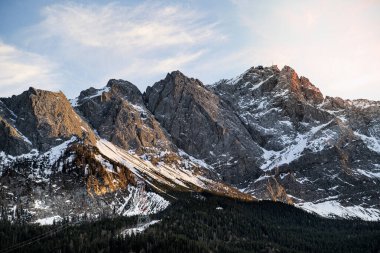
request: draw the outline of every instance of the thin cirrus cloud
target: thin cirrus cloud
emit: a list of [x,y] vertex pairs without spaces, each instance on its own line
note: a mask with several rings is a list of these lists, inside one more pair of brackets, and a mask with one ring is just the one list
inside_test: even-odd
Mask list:
[[[8,29],[7,36],[0,45],[0,96],[15,94],[31,85],[52,90],[62,89],[69,97],[77,96],[80,91],[90,86],[101,87],[111,78],[121,78],[131,81],[142,90],[164,77],[166,73],[177,69],[210,84],[223,78],[230,78],[240,74],[251,66],[276,64],[280,66],[290,65],[301,75],[308,77],[325,95],[380,100],[380,31],[377,26],[380,22],[380,2],[368,0],[358,1],[350,0],[322,1],[254,1],[246,0],[174,1],[133,1],[113,3],[106,3],[99,1],[64,2],[38,6],[38,18],[15,30]],[[18,13],[28,15],[27,11],[23,10]]]
[[47,6],[41,12],[43,19],[37,24],[24,30],[22,36],[26,38],[26,44],[36,51],[40,51],[40,45],[44,45],[44,50],[48,50],[51,59],[68,68],[65,83],[70,83],[71,87],[65,87],[69,92],[68,96],[75,96],[71,92],[75,86],[76,93],[90,85],[101,86],[110,78],[123,78],[132,81],[142,90],[149,84],[162,78],[163,73],[178,69],[184,69],[207,53],[206,45],[212,40],[224,41],[227,37],[218,31],[216,22],[210,22],[205,15],[201,12],[185,8],[179,5],[166,5],[150,2],[132,6],[128,6],[116,4],[98,5],[84,5],[72,3]]
[[23,51],[0,41],[0,76],[1,96],[9,96],[20,93],[28,87],[38,84],[39,88],[51,89],[55,89],[59,87],[57,80],[55,65],[45,58],[33,53]]
[[41,23],[36,26],[36,29],[44,31],[45,37],[61,37],[61,39],[79,43],[84,46],[103,48],[125,52],[135,51],[138,48],[143,51],[155,50],[156,48],[180,45],[185,46],[205,41],[216,34],[214,30],[216,23],[206,23],[202,22],[202,15],[197,12],[190,10],[186,10],[178,6],[165,6],[161,4],[145,3],[132,7],[109,4],[104,6],[98,5],[81,5],[71,3],[67,4],[61,4],[45,7],[42,12],[44,19]]

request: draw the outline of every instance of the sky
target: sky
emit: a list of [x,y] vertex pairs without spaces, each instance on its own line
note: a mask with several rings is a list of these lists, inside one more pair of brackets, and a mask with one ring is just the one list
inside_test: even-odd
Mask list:
[[0,98],[17,94],[31,87],[64,92],[69,99],[78,96],[80,91],[89,87],[102,88],[110,78],[129,80],[142,91],[165,77],[168,72],[179,70],[188,76],[197,78],[207,85],[222,79],[233,78],[253,66],[262,65],[267,66],[276,65],[280,68],[287,65],[295,69],[300,76],[306,76],[326,95],[352,99],[361,98],[380,100],[380,1],[374,0],[322,0],[318,1],[298,0],[281,1],[237,0],[137,1],[83,0],[79,1],[37,0],[22,1],[0,0]]

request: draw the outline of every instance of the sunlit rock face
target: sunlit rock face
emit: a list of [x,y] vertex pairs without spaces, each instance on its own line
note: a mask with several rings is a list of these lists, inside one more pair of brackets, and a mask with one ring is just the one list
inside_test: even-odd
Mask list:
[[0,115],[2,123],[0,127],[4,133],[5,138],[12,140],[19,140],[19,148],[3,143],[0,144],[0,150],[9,151],[9,154],[18,155],[34,149],[45,151],[69,139],[73,136],[84,138],[91,143],[95,143],[95,136],[90,127],[78,116],[65,96],[62,92],[58,93],[31,88],[17,96],[13,96],[9,98],[0,98]]

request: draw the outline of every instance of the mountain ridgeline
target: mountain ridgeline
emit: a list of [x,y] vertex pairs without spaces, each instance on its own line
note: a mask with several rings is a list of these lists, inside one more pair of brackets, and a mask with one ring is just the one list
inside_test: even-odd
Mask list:
[[[325,96],[306,77],[299,77],[293,69],[287,66],[280,70],[276,66],[264,67],[259,66],[251,68],[236,78],[223,80],[211,85],[205,85],[197,79],[190,78],[178,71],[173,72],[141,93],[137,87],[128,81],[111,79],[103,89],[90,88],[81,92],[78,97],[69,101],[63,94],[31,88],[19,95],[0,99],[0,193],[2,212],[9,218],[42,223],[51,218],[62,219],[72,214],[98,217],[103,214],[112,214],[130,216],[143,213],[150,214],[164,210],[173,199],[169,192],[206,192],[248,201],[260,199],[284,202],[324,216],[334,216],[372,220],[380,220],[380,102],[364,100],[347,100]],[[141,182],[148,193],[141,193]]]

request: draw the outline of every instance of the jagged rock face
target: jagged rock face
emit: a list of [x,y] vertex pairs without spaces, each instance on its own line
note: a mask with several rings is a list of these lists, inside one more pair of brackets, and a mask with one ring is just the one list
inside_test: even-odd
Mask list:
[[380,208],[379,203],[374,200],[380,196],[377,187],[380,169],[379,122],[379,103],[360,100],[351,101],[334,98],[324,98],[321,92],[305,77],[299,77],[293,69],[287,66],[280,70],[275,66],[267,68],[253,67],[238,77],[230,80],[222,80],[216,84],[205,87],[200,81],[186,77],[179,72],[173,72],[163,80],[148,88],[144,97],[147,107],[170,134],[176,145],[190,154],[202,159],[215,167],[224,180],[237,186],[245,191],[261,198],[291,202],[335,200],[344,206],[360,205],[367,208]]
[[214,92],[231,104],[235,112],[250,131],[253,140],[261,146],[264,155],[255,154],[262,157],[260,168],[263,172],[261,176],[244,186],[246,192],[250,192],[258,197],[268,198],[268,187],[273,184],[273,178],[281,185],[289,196],[294,196],[295,201],[337,200],[344,205],[361,205],[367,207],[380,208],[379,203],[373,200],[379,197],[378,185],[380,156],[379,135],[379,116],[380,111],[379,103],[359,100],[351,101],[338,98],[324,98],[320,91],[304,77],[299,78],[293,69],[286,66],[280,72],[275,66],[268,68],[252,68],[236,79],[224,80],[208,87]]
[[31,146],[31,144],[25,141],[25,140],[19,132],[5,120],[1,117],[0,118],[0,143],[3,143],[0,147],[0,151],[2,151],[8,154],[11,154],[26,153],[30,150]]
[[[279,74],[277,70],[279,83],[277,88],[282,89],[288,89],[296,96],[298,100],[311,102],[312,103],[319,103],[323,102],[324,97],[318,88],[313,85],[306,77],[298,77],[297,73],[293,69],[286,65]],[[275,69],[275,67],[271,69]]]
[[352,130],[365,135],[373,137],[378,140],[380,137],[380,112],[379,110],[380,106],[380,102],[376,101],[371,101],[363,99],[353,100],[345,100],[338,98],[326,97],[326,98],[321,106],[322,109],[327,111],[331,114],[340,119],[344,125],[348,125]]
[[125,149],[133,149],[139,153],[155,151],[154,149],[173,151],[175,148],[166,134],[152,115],[145,107],[142,98],[141,92],[132,84],[126,81],[120,80],[110,80],[106,87],[99,90],[92,88],[82,91],[76,103],[77,109],[97,131],[100,136]]
[[17,138],[24,141],[24,145],[19,146],[21,147],[9,150],[9,145],[5,143],[0,143],[0,150],[7,150],[12,154],[17,155],[33,148],[44,151],[69,139],[74,135],[81,137],[85,137],[89,141],[95,143],[95,136],[92,131],[88,126],[75,112],[62,92],[58,93],[31,88],[18,96],[13,96],[9,98],[1,98],[0,106],[3,125],[3,131],[8,132],[6,139],[12,139]]
[[204,86],[199,80],[188,78],[178,71],[167,75],[165,79],[148,88],[144,96],[147,107],[161,124],[170,134],[175,144],[180,148],[200,159],[204,159],[221,173],[223,179],[229,182],[236,183],[258,177],[257,154],[261,154],[262,152],[258,145],[252,139],[247,128],[243,124],[226,101],[222,99]]

